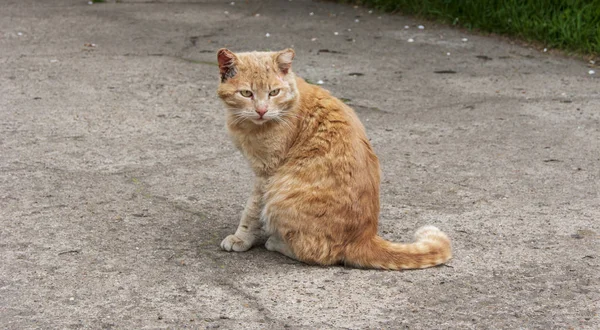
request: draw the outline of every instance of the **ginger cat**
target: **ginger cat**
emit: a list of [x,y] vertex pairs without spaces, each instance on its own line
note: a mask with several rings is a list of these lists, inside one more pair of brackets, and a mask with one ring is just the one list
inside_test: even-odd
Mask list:
[[395,269],[426,268],[444,263],[451,258],[451,246],[449,238],[434,226],[424,226],[415,233],[416,242],[409,244],[392,243],[378,236],[380,168],[363,126],[352,109],[320,87],[312,85],[295,76],[291,69],[294,51],[234,53],[226,49],[220,49],[217,54],[221,81],[217,93],[227,107],[227,125],[233,142],[247,159],[255,174],[254,190],[247,203],[237,231],[222,241],[221,248],[227,251],[245,251],[251,248],[261,234],[261,227],[269,237],[265,245],[268,250],[277,251],[289,257],[306,263],[324,265],[342,264],[366,268]]

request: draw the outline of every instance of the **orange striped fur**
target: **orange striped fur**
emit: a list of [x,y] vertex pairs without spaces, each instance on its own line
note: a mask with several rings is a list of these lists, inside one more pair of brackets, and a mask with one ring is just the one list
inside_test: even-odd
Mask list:
[[451,244],[447,235],[431,225],[423,227],[415,233],[415,243],[405,244],[388,242],[376,234],[378,229],[380,170],[378,160],[366,136],[365,129],[352,109],[325,90],[296,77],[291,69],[294,52],[290,49],[274,52],[233,53],[225,48],[217,53],[221,77],[218,94],[227,108],[227,126],[233,142],[247,159],[255,174],[254,190],[249,199],[236,232],[223,240],[221,247],[228,251],[245,251],[250,249],[264,230],[269,237],[265,245],[267,249],[279,252],[306,263],[324,265],[342,264],[366,268],[391,269],[423,268],[441,264],[451,259]]

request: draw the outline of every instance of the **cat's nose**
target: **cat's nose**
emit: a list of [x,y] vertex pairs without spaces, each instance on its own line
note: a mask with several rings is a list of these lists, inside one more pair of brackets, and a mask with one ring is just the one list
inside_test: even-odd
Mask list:
[[256,108],[255,110],[258,115],[259,113],[260,118],[262,118],[267,111],[267,108],[265,107],[261,107],[263,108]]

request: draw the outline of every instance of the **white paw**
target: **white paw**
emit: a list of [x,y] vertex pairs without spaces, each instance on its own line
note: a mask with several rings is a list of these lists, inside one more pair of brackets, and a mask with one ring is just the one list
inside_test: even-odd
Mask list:
[[272,236],[266,241],[265,246],[265,248],[270,251],[278,251],[277,248],[277,243],[275,243],[275,238],[274,240]]
[[265,248],[270,251],[278,252],[289,257],[293,259],[298,259],[297,258],[288,245],[282,241],[279,237],[278,237],[274,235],[269,237],[265,244]]
[[251,242],[247,242],[235,235],[229,235],[222,241],[220,246],[222,250],[228,251],[232,251],[241,252],[249,250],[252,246]]

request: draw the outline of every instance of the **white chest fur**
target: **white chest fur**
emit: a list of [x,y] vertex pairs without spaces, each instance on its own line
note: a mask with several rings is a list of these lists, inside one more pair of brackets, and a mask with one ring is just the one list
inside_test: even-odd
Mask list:
[[287,150],[288,140],[282,132],[282,128],[277,125],[269,129],[257,130],[252,132],[240,131],[229,131],[235,145],[242,153],[249,162],[250,165],[257,175],[262,176],[271,176],[279,166],[284,158]]

